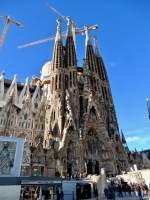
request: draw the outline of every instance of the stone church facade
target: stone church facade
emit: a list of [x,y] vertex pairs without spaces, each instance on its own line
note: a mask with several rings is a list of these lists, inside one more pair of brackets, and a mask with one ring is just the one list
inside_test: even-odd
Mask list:
[[123,171],[126,171],[128,167],[128,156],[120,137],[116,114],[109,82],[105,66],[98,47],[97,38],[94,36],[94,48],[93,48],[88,31],[88,26],[85,26],[86,44],[86,53],[82,68],[77,66],[77,58],[71,24],[71,20],[68,16],[68,26],[65,46],[63,45],[61,35],[61,19],[57,20],[58,24],[53,53],[52,61],[46,63],[42,69],[40,78],[33,76],[31,84],[27,78],[24,84],[17,81],[17,75],[15,75],[13,81],[8,80],[4,78],[4,72],[0,77],[0,136],[17,137],[24,137],[25,141],[22,165],[21,175],[46,176],[55,176],[55,172],[63,170],[68,174],[86,173],[93,174],[99,174],[101,168],[105,168],[107,174],[119,174]]

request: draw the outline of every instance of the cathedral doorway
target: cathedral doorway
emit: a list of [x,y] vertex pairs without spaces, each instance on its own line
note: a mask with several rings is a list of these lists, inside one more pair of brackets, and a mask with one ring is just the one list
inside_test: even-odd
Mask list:
[[87,172],[88,174],[92,174],[92,161],[90,159],[89,162],[87,164]]
[[69,174],[69,178],[72,174],[72,166],[69,162],[67,165],[67,174]]
[[95,174],[99,175],[99,162],[95,160],[94,161],[90,160],[89,160],[87,164],[87,173],[90,174]]

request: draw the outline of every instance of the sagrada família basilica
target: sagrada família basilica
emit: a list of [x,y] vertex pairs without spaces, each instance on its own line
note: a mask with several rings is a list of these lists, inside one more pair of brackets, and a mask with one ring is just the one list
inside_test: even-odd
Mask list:
[[[138,169],[144,168],[144,158],[137,152],[130,152],[125,145],[126,142],[124,136],[120,136],[118,124],[109,81],[104,62],[99,50],[96,36],[94,37],[94,49],[89,35],[88,26],[85,26],[85,32],[86,38],[85,43],[86,53],[82,68],[77,65],[77,60],[76,49],[72,31],[71,18],[68,17],[67,31],[65,45],[62,41],[61,28],[61,19],[57,20],[58,24],[53,53],[52,57],[52,61],[48,61],[42,68],[40,77],[33,76],[30,84],[27,77],[25,83],[17,82],[17,75],[15,75],[13,80],[8,80],[4,78],[5,74],[3,72],[0,77],[0,136],[17,137],[21,137],[25,138],[24,148],[22,162],[21,175],[36,176],[55,176],[56,172],[63,171],[67,174],[80,174],[84,173],[91,174],[100,174],[101,168],[105,168],[106,174],[120,174],[129,170],[136,164]],[[4,166],[3,170],[6,170]]]

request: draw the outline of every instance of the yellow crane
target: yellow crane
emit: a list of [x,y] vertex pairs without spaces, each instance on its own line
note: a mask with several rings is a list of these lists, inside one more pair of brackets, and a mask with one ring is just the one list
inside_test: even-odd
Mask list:
[[10,16],[1,16],[0,14],[0,17],[6,20],[6,23],[2,33],[2,36],[0,38],[0,50],[2,47],[2,45],[4,41],[8,28],[10,23],[12,23],[22,28],[25,27],[23,25],[18,22],[14,21],[15,20],[10,19]]
[[[23,45],[17,47],[18,49],[27,47],[42,43],[50,41],[55,40],[55,37],[50,37],[37,41],[33,42]],[[73,37],[75,45],[76,48],[76,40],[75,35],[78,34],[84,34],[85,30],[86,29],[81,29],[77,28],[75,23],[71,22],[72,27]],[[66,21],[68,22],[68,17],[66,17],[59,12],[55,9],[48,3],[46,1],[46,5],[50,8],[62,18]],[[88,27],[88,30],[93,30],[98,29],[98,25],[93,25],[95,26]],[[62,37],[65,37],[66,35],[67,34],[62,34]]]

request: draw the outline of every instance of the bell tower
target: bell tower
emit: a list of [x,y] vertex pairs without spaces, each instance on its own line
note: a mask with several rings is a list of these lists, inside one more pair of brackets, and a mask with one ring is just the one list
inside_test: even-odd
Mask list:
[[61,21],[59,18],[57,21],[58,24],[54,47],[52,61],[51,69],[50,82],[50,99],[48,100],[46,112],[45,132],[45,139],[48,138],[58,139],[58,141],[61,137],[62,132],[63,128],[64,112],[64,97],[65,99],[64,92],[64,82],[65,78],[64,71],[64,50],[62,42],[61,29]]

